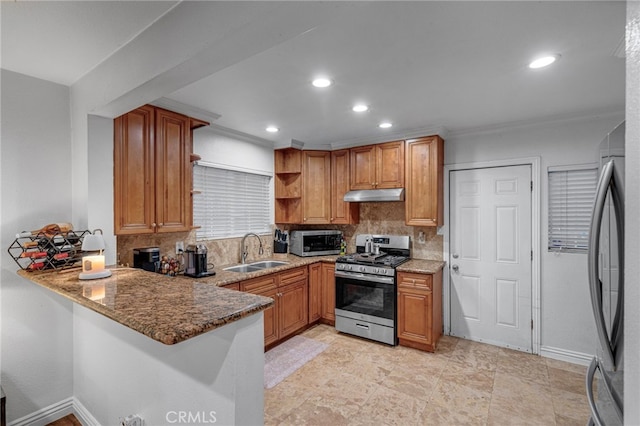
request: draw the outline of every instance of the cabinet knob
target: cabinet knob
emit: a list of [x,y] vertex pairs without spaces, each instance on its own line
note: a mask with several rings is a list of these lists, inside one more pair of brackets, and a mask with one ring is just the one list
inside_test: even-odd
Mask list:
[[152,223],[152,225],[150,225],[154,228],[157,226],[156,223]]

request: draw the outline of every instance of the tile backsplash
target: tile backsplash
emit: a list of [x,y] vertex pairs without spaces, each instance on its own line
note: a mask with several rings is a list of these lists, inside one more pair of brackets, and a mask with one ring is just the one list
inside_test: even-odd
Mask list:
[[[343,232],[347,246],[347,252],[355,252],[355,234],[378,234],[409,235],[411,240],[412,258],[442,260],[443,242],[442,236],[437,234],[437,229],[433,227],[417,227],[405,225],[405,203],[399,202],[380,202],[376,203],[360,203],[360,223],[355,225],[314,225],[310,226],[288,225],[279,227],[286,230],[303,229],[337,229]],[[182,233],[122,236],[117,237],[118,264],[133,264],[133,249],[143,247],[159,247],[161,254],[171,257],[175,257],[175,243],[182,240],[185,246],[195,243],[195,231]],[[230,238],[203,242],[208,247],[208,258],[209,262],[220,266],[239,263],[241,252],[241,238]],[[247,237],[246,242],[248,249],[248,261],[272,257],[273,233],[260,236],[265,253],[259,257],[258,252],[259,243],[257,238],[253,236]],[[420,238],[422,232],[424,237]]]

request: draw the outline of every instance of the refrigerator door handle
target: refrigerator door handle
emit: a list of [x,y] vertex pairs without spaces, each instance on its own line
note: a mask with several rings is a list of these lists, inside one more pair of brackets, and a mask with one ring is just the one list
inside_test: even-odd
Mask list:
[[623,415],[621,402],[614,396],[611,390],[612,385],[606,374],[604,374],[603,369],[597,357],[594,357],[591,362],[588,368],[586,378],[586,387],[587,397],[591,413],[592,413],[589,424],[593,424],[600,426],[606,425],[601,416],[596,403],[593,391],[593,387],[596,371],[600,370],[602,379],[598,384],[598,389],[605,389],[609,400],[613,402],[615,414],[622,425]]
[[614,355],[612,345],[607,332],[604,317],[602,303],[602,286],[599,276],[599,270],[598,259],[600,247],[600,234],[603,214],[607,192],[611,182],[613,174],[613,162],[611,161],[604,165],[601,175],[598,182],[591,221],[589,239],[588,262],[588,274],[592,306],[593,313],[596,324],[596,329],[605,360],[606,365],[615,366]]
[[[624,228],[624,213],[625,209],[624,192],[622,185],[622,181],[616,169],[614,168],[610,185],[614,208],[615,212],[618,250],[618,291],[616,310],[612,326],[611,339],[612,350],[614,359],[614,370],[621,366],[623,351],[624,295]],[[613,167],[613,160],[611,162]]]
[[596,405],[594,396],[593,391],[593,383],[596,371],[598,368],[598,361],[596,357],[594,357],[591,362],[588,368],[586,378],[586,387],[587,397],[591,413],[592,414],[590,419],[589,424],[593,424],[597,426],[603,426],[604,424],[601,418]]

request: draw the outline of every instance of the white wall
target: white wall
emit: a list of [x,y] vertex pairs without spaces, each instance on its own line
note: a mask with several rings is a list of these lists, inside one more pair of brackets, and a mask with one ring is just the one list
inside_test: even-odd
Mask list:
[[88,218],[88,230],[102,229],[105,240],[105,247],[106,265],[116,265],[116,238],[114,234],[114,209],[113,202],[114,198],[113,167],[113,144],[114,140],[113,127],[113,120],[106,118],[90,115],[88,122],[88,200],[87,204]]
[[550,356],[584,358],[595,351],[596,345],[595,325],[592,317],[587,280],[587,267],[586,254],[554,253],[547,252],[547,170],[548,166],[594,163],[598,160],[597,146],[607,134],[625,118],[622,113],[604,117],[595,117],[496,130],[491,132],[461,135],[451,134],[445,142],[445,164],[453,164],[534,157],[541,157],[541,221],[540,225],[541,269],[541,352]]
[[632,425],[640,424],[640,353],[640,287],[639,283],[640,271],[640,224],[638,220],[640,214],[640,152],[640,1],[628,1],[627,6],[627,30],[626,115],[626,184],[625,259],[625,304],[624,335],[625,343],[624,352],[625,362],[624,385],[624,409],[625,424]]
[[214,424],[210,412],[215,411],[215,424],[228,425],[261,425],[264,416],[263,391],[264,369],[263,343],[263,313],[258,313],[175,345],[164,345],[88,309],[76,304],[74,308],[74,390],[79,401],[99,423],[105,426],[119,424],[119,419],[131,414],[139,414],[149,426],[175,423],[177,416],[169,412],[187,412],[208,421],[189,422],[193,424]]
[[0,286],[2,352],[1,383],[7,395],[7,421],[11,421],[69,397],[73,395],[72,380],[72,302],[17,276],[14,272],[19,268],[6,251],[18,231],[36,229],[50,222],[71,222],[71,170],[74,166],[71,157],[69,105],[69,91],[67,87],[2,70],[1,86],[2,120],[1,171],[2,225],[0,246],[2,246]]

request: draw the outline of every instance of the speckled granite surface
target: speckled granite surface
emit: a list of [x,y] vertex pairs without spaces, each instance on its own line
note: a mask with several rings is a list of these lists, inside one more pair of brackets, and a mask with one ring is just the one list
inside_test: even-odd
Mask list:
[[436,260],[412,259],[397,267],[396,270],[402,272],[423,273],[432,274],[436,273],[444,267],[445,263],[444,261]]
[[[171,277],[131,268],[114,268],[112,277],[95,280],[78,280],[79,269],[61,271],[39,272],[18,271],[19,275],[153,339],[168,345],[175,344],[265,309],[274,304],[271,298],[236,291],[219,287],[253,278],[319,262],[335,262],[337,256],[301,257],[293,255],[274,256],[272,260],[287,261],[286,265],[249,273],[240,273],[223,270],[227,265],[213,268],[217,275],[198,279],[181,276]],[[444,261],[413,259],[398,267],[399,271],[422,273],[435,273],[444,267]]]
[[214,285],[193,279],[168,277],[138,269],[121,268],[114,269],[111,277],[95,280],[78,280],[79,269],[59,272],[34,272],[18,271],[19,275],[30,280],[136,331],[167,345],[175,344],[266,309],[274,303],[271,298],[220,288]]

